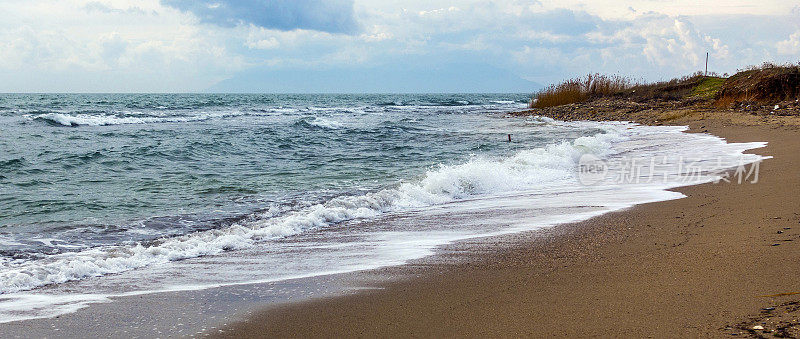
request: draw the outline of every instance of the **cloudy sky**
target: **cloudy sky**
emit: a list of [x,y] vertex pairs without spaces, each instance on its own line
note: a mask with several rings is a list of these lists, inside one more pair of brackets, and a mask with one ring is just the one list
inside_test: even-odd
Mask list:
[[800,62],[800,0],[644,0],[640,1],[592,0],[489,1],[393,0],[135,0],[3,0],[0,4],[4,19],[0,22],[0,92],[458,92],[531,92],[536,86],[591,72],[613,73],[651,81],[665,79],[702,69],[706,51],[711,54],[710,69],[722,73],[765,61]]

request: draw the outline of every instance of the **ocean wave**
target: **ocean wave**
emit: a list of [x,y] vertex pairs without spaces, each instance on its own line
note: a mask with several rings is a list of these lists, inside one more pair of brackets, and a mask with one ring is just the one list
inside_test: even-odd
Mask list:
[[396,101],[391,101],[378,103],[377,106],[404,106],[404,104],[402,101],[398,100]]
[[581,155],[589,152],[601,155],[611,151],[613,143],[626,139],[624,135],[609,130],[604,133],[534,149],[524,150],[505,158],[472,157],[469,161],[455,165],[440,165],[429,170],[420,180],[402,183],[396,187],[360,195],[338,197],[289,212],[270,210],[262,213],[247,221],[242,221],[223,228],[208,230],[131,246],[109,246],[49,256],[38,260],[5,263],[0,275],[0,294],[29,290],[40,286],[117,273],[155,264],[221,253],[225,251],[247,248],[259,242],[289,236],[351,220],[376,217],[384,213],[425,207],[483,195],[495,195],[527,190],[572,179],[575,166]]
[[525,122],[531,124],[538,125],[542,125],[553,124],[557,122],[553,119],[548,117],[538,116],[533,116],[526,119]]
[[322,117],[314,117],[313,119],[303,118],[297,121],[296,125],[305,126],[305,127],[327,129],[334,130],[339,129],[345,127],[342,123],[334,120]]
[[0,160],[0,170],[7,171],[18,169],[25,165],[26,161],[24,158],[20,157],[21,158],[16,158],[5,160]]
[[32,117],[32,120],[40,120],[52,125],[73,127],[80,126],[100,126],[130,124],[163,123],[182,122],[190,122],[207,120],[216,117],[225,116],[222,114],[204,114],[195,116],[183,117],[123,117],[112,115],[95,115],[77,114],[73,115],[58,113],[48,113]]
[[380,103],[379,102],[378,106],[420,106],[424,107],[439,106],[460,106],[477,105],[481,104],[477,102],[473,102],[466,100],[462,100],[448,99],[450,100],[434,101],[411,101],[405,102],[397,100],[398,101],[391,101]]

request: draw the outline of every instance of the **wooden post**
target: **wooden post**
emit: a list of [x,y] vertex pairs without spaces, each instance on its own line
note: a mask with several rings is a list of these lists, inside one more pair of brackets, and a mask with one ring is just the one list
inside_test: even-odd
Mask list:
[[511,142],[511,134],[508,134],[508,142]]

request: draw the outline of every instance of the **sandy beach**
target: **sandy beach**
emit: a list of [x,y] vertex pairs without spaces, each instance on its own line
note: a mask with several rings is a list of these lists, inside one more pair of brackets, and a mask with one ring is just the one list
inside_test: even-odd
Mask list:
[[206,1],[1,0],[0,99],[0,338],[111,338],[592,337],[704,337],[800,338],[800,0],[673,1],[526,1],[222,0]]
[[774,157],[761,163],[758,183],[712,183],[677,189],[687,198],[641,205],[574,224],[562,225],[546,230],[454,244],[437,257],[423,262],[390,269],[392,274],[405,278],[375,284],[373,289],[357,294],[264,308],[250,318],[223,330],[222,337],[279,336],[302,337],[451,336],[668,337],[716,337],[736,335],[798,335],[800,293],[800,204],[796,189],[800,186],[800,153],[800,134],[796,117],[760,116],[725,111],[664,112],[660,115],[646,114],[648,121],[628,114],[628,118],[648,123],[689,125],[692,132],[708,132],[734,142],[768,141],[768,146],[753,152]]

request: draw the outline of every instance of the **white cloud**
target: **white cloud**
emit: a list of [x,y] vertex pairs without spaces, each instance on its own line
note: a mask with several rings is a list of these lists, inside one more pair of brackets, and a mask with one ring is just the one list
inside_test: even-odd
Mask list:
[[[7,1],[0,5],[0,13],[15,13],[0,25],[0,71],[17,75],[0,85],[0,91],[37,90],[32,82],[40,75],[48,75],[53,78],[52,84],[66,84],[67,88],[55,87],[43,83],[41,91],[119,91],[136,90],[141,86],[151,86],[153,90],[166,91],[199,90],[246,66],[242,58],[227,51],[224,38],[217,33],[192,24],[192,20],[178,11],[162,8],[157,1],[122,1],[106,2],[74,1],[40,1],[34,5],[26,1]],[[116,80],[99,83],[96,78],[104,72]]]
[[[684,68],[689,65],[694,66],[699,62],[699,53],[702,53],[702,49],[698,45],[699,35],[691,29],[687,23],[678,19],[672,19],[672,25],[657,26],[651,28],[641,27],[643,30],[641,36],[647,41],[643,49],[644,55],[651,61],[660,66],[665,66],[671,64]],[[647,24],[653,24],[651,21]]]
[[247,45],[248,47],[256,49],[263,49],[263,50],[279,48],[280,44],[277,39],[273,38],[275,37],[270,37],[270,38],[253,41],[248,42]]
[[792,55],[796,56],[800,55],[800,30],[798,32],[791,34],[788,38],[777,43],[776,47],[779,54],[788,55]]
[[[0,83],[0,91],[42,90],[47,91],[196,91],[254,67],[277,69],[385,68],[400,62],[439,68],[458,62],[481,63],[515,72],[524,78],[547,82],[591,72],[620,73],[654,79],[681,75],[701,68],[706,51],[711,52],[714,70],[727,73],[747,64],[780,58],[785,61],[800,55],[800,26],[786,1],[769,0],[755,1],[734,0],[722,6],[695,0],[656,1],[512,0],[464,0],[457,3],[441,0],[355,0],[352,13],[360,30],[355,35],[306,29],[284,30],[250,24],[216,25],[205,23],[195,15],[165,6],[158,0],[47,0],[39,1],[7,0],[0,3],[1,13],[13,13],[0,22],[0,72],[10,80]],[[698,16],[712,11],[717,16]],[[41,79],[56,79],[45,83]]]
[[378,31],[370,34],[363,34],[359,37],[367,42],[378,42],[391,39],[395,36],[390,32]]
[[631,10],[640,13],[656,13],[673,16],[720,15],[784,15],[790,12],[798,3],[793,0],[728,0],[724,1],[714,0],[675,0],[665,1],[631,0],[594,0],[590,1],[580,0],[541,0],[545,8],[563,7],[568,8],[580,8],[606,19],[626,19],[632,14]]
[[452,7],[445,8],[441,8],[430,10],[423,10],[418,12],[419,15],[424,17],[425,16],[442,16],[447,15],[448,12],[454,12],[459,11],[459,8],[458,8],[454,6],[450,6]]
[[[597,49],[605,62],[598,65],[604,68],[615,68],[620,72],[643,72],[645,68],[649,67],[654,70],[671,75],[695,71],[701,68],[706,52],[711,53],[718,60],[728,60],[730,55],[730,48],[723,40],[703,33],[692,24],[687,17],[675,17],[666,15],[649,13],[638,16],[631,20],[621,21],[621,28],[612,29],[607,32],[596,31],[587,35],[588,40],[598,44]],[[616,58],[625,58],[630,60],[625,62],[612,62]]]

